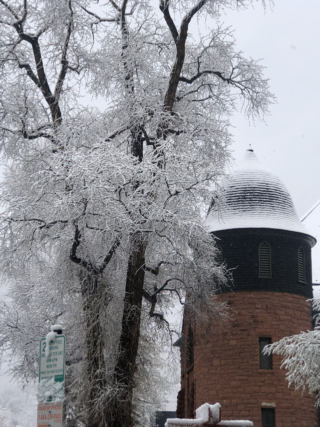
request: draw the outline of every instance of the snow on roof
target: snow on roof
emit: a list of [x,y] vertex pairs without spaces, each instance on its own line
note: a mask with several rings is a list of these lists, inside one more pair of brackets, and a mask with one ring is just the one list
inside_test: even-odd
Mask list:
[[254,426],[253,422],[246,420],[235,420],[233,421],[222,421],[216,425],[218,426],[222,426],[229,427],[233,426],[238,427],[252,427]]
[[216,200],[207,217],[206,222],[210,232],[229,229],[250,228],[266,228],[286,230],[310,235],[298,218],[291,196],[286,188],[279,178],[262,165],[258,160],[252,149],[248,149],[238,169],[232,173],[222,181],[220,197]]

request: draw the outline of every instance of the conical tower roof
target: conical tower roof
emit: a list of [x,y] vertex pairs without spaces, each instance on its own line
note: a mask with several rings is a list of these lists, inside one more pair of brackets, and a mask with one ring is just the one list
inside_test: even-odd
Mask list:
[[297,232],[310,235],[298,218],[292,199],[288,191],[279,178],[262,165],[258,160],[251,148],[246,151],[245,156],[238,168],[221,183],[221,193],[218,199],[209,212],[206,221],[209,231],[213,232],[221,230],[251,228],[261,228],[278,229]]

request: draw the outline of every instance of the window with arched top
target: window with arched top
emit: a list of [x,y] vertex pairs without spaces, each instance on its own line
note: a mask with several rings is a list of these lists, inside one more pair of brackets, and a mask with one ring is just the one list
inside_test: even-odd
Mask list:
[[266,242],[262,242],[259,246],[259,278],[272,278],[271,257],[271,246]]
[[306,283],[306,277],[305,258],[305,253],[304,249],[300,247],[298,251],[298,278],[300,283]]

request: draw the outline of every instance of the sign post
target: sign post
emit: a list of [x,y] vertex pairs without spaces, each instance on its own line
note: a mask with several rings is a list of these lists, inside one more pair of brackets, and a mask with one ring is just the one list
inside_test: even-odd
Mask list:
[[63,405],[62,401],[57,403],[46,403],[38,405],[38,418],[37,427],[62,427],[63,417],[62,419],[63,411]]
[[51,332],[44,338],[40,339],[39,358],[39,376],[38,399],[38,408],[37,427],[63,427],[63,410],[64,390],[65,368],[65,337],[62,333],[62,327],[57,325],[51,327]]
[[39,368],[39,382],[43,381],[42,380],[54,378],[54,382],[63,382],[65,374],[65,335],[57,335],[54,341],[49,342],[50,349],[49,347],[50,352],[49,357],[46,357],[47,338],[42,338],[40,341]]

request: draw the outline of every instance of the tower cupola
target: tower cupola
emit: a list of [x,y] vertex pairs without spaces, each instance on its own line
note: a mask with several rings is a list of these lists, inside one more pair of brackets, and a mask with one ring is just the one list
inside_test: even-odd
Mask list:
[[287,189],[277,176],[271,172],[259,162],[253,150],[250,147],[246,152],[244,157],[238,168],[221,183],[221,195],[211,209],[207,217],[206,223],[210,232],[242,228],[266,228],[290,231],[307,234],[308,233],[298,217],[292,199]]

